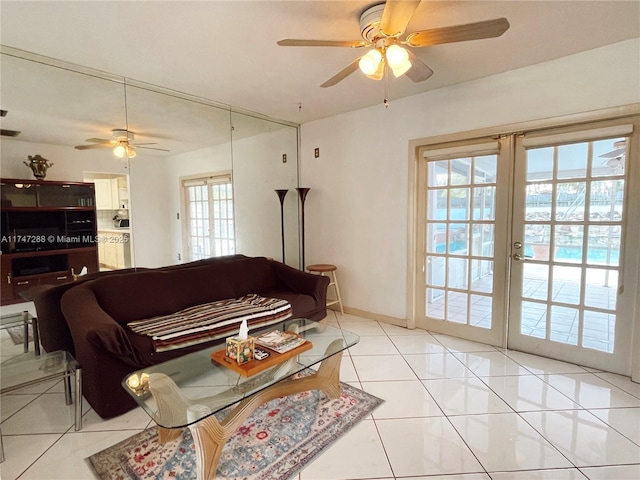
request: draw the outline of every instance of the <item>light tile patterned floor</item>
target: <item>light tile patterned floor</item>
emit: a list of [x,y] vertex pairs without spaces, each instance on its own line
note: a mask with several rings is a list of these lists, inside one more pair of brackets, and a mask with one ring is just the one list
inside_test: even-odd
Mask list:
[[[640,479],[640,385],[620,376],[513,351],[502,351],[493,347],[418,330],[412,331],[332,311],[325,321],[361,335],[361,342],[343,357],[342,379],[387,400],[384,404],[301,472],[296,480],[380,479],[443,480]],[[79,432],[73,431],[73,407],[65,406],[61,383],[26,389],[0,397],[6,460],[0,467],[2,480],[93,479],[84,458],[151,425],[148,416],[138,409],[108,421],[101,420],[85,403],[84,428]],[[0,353],[4,356],[21,350],[3,337]]]

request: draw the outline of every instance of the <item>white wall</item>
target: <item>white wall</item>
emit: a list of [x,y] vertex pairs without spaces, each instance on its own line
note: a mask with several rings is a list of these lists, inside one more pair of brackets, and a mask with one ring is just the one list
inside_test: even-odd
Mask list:
[[[297,267],[299,263],[298,236],[298,195],[295,189],[297,185],[297,130],[291,127],[283,127],[270,132],[233,141],[233,176],[236,237],[237,252],[250,256],[265,256],[282,261],[282,246],[280,202],[274,189],[288,189],[283,206],[285,234],[285,263]],[[282,162],[282,154],[287,154],[287,163]]]
[[[305,124],[301,127],[301,184],[312,188],[306,202],[307,228],[306,242],[307,264],[320,262],[338,265],[342,297],[345,305],[372,313],[406,320],[407,283],[408,161],[410,140],[443,134],[577,113],[640,102],[640,39],[635,39],[557,60],[410,97],[392,101],[388,110],[382,106],[383,84],[380,85],[380,105]],[[410,81],[405,78],[389,81],[392,99],[394,81]],[[320,157],[316,159],[313,154],[316,147],[320,147]]]

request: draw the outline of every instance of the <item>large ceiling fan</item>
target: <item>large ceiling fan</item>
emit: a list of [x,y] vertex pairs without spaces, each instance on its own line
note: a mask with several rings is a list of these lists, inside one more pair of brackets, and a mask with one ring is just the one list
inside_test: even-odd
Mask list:
[[90,138],[85,141],[92,142],[92,144],[86,145],[78,145],[73,148],[80,150],[84,150],[102,148],[113,148],[113,152],[116,157],[121,158],[127,157],[131,158],[135,157],[137,148],[169,152],[169,150],[155,147],[150,147],[147,145],[155,145],[158,143],[132,143],[136,137],[133,132],[121,129],[114,129],[112,132],[112,139]]
[[363,40],[349,41],[325,40],[284,39],[277,42],[281,46],[347,47],[356,48],[371,48],[367,53],[357,59],[320,86],[324,88],[336,85],[359,68],[365,75],[375,80],[380,80],[390,68],[396,78],[404,74],[415,82],[420,82],[428,79],[434,72],[410,50],[411,48],[497,37],[501,36],[510,26],[506,18],[501,18],[490,20],[413,32],[402,38],[408,24],[421,0],[387,0],[386,3],[378,4],[367,9],[360,17],[360,29]]

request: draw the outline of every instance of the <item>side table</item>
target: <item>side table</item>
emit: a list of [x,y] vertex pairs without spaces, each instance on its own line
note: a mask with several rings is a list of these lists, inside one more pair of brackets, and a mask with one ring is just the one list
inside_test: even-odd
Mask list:
[[37,320],[37,318],[32,316],[27,310],[21,312],[3,315],[0,316],[0,329],[6,329],[18,326],[23,325],[24,329],[24,351],[26,354],[29,350],[29,324],[32,324],[34,346],[35,354],[40,355],[40,349],[39,330]]
[[[57,351],[49,353],[44,353],[40,355],[35,355],[28,353],[18,355],[0,364],[0,395],[25,387],[51,380],[64,379],[65,404],[70,406],[73,402],[71,392],[71,375],[75,381],[75,398],[74,427],[76,431],[81,430],[82,426],[82,370],[80,365],[71,354],[65,351]],[[4,452],[2,448],[2,436],[0,430],[0,462],[4,460]]]

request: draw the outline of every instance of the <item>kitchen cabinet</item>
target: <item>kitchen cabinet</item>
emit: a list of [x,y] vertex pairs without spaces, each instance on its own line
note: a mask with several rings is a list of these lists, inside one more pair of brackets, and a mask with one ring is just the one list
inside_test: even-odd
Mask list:
[[125,177],[117,177],[119,178],[107,179],[94,179],[96,194],[96,205],[98,210],[117,210],[123,208],[123,205],[128,206],[128,191]]
[[121,269],[131,267],[130,240],[130,234],[128,231],[124,232],[113,229],[114,230],[98,230],[98,247],[99,261],[102,266],[111,269]]

